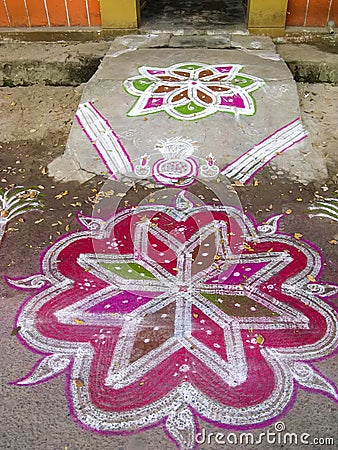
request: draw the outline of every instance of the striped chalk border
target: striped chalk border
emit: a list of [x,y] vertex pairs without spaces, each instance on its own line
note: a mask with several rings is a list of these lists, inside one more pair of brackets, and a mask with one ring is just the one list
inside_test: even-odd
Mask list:
[[330,219],[338,222],[338,198],[327,198],[317,202],[315,204],[309,207],[311,214],[309,214],[310,218],[315,216],[328,218]]
[[232,179],[242,182],[244,184],[248,183],[256,173],[260,170],[274,158],[297,143],[308,137],[302,126],[300,118],[296,118],[295,120],[284,126],[253,147],[237,159],[221,170],[222,174],[227,176]]
[[108,121],[100,113],[93,105],[90,101],[85,103],[80,104],[76,113],[77,120],[82,129],[104,162],[111,175],[116,179],[118,173],[122,174],[133,170],[133,166],[128,154],[117,135],[116,135]]

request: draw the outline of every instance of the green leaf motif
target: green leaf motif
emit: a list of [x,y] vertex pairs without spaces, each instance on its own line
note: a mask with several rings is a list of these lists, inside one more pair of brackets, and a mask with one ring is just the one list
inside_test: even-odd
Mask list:
[[192,101],[190,101],[190,102],[184,105],[179,106],[174,108],[176,111],[184,115],[191,115],[196,114],[200,112],[205,110],[207,108],[202,107],[198,105]]
[[138,78],[138,79],[133,81],[133,85],[136,90],[143,92],[147,90],[149,86],[153,84],[153,81],[147,78]]
[[251,79],[243,76],[237,75],[230,83],[236,86],[243,88],[247,87],[254,83],[255,82]]
[[177,68],[180,69],[193,70],[198,69],[203,67],[199,65],[198,65],[184,65]]

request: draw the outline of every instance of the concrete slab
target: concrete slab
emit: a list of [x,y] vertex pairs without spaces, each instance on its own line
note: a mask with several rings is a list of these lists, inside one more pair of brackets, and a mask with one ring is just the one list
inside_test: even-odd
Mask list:
[[[111,48],[112,50],[116,47],[133,48],[150,48],[167,47],[172,34],[166,33],[161,34],[152,34],[132,35],[120,36],[115,39],[113,45]],[[113,53],[110,49],[106,55]]]
[[[296,85],[287,66],[274,51],[272,40],[240,37],[234,49],[168,48],[143,48],[147,43],[155,47],[165,45],[169,36],[157,36],[129,36],[116,40],[103,60],[99,69],[86,86],[80,104],[90,102],[114,130],[134,166],[138,164],[143,154],[147,153],[152,163],[162,157],[156,146],[161,141],[181,137],[193,143],[194,157],[201,162],[211,153],[214,157],[219,169],[231,163],[272,135],[270,146],[275,152],[272,166],[277,173],[307,183],[318,178],[318,173],[326,173],[325,165],[319,155],[304,157],[312,151],[308,140],[297,143],[292,142],[291,149],[283,153],[288,146],[272,148],[275,134],[300,116]],[[251,107],[229,106],[227,113],[211,106],[220,99],[211,92],[203,90],[211,74],[201,81],[202,92],[209,92],[213,98],[208,105],[197,99],[198,111],[205,104],[204,111],[180,116],[167,106],[151,109],[151,114],[134,106],[141,103],[133,90],[133,84],[137,77],[145,77],[143,67],[161,69],[185,63],[201,63],[214,69],[233,66],[227,79],[223,77],[220,86],[211,89],[234,89],[231,79],[240,83],[238,76],[244,77],[249,86],[240,85],[236,91]],[[78,123],[74,121],[68,141],[66,155],[49,166],[49,173],[57,179],[82,181],[96,174],[107,173],[107,168]],[[70,157],[82,171],[68,169]],[[255,164],[258,169],[268,160],[264,155]],[[147,90],[140,93],[143,99],[148,95],[148,102],[152,101]],[[201,95],[190,86],[190,95]],[[181,96],[184,83],[189,84],[187,80],[181,79]],[[150,88],[154,89],[154,82]]]
[[335,51],[330,49],[328,45],[323,50],[313,45],[303,44],[295,45],[287,44],[278,45],[278,50],[282,56],[287,62],[297,81],[305,81],[313,83],[327,83],[338,84],[338,55]]
[[269,50],[275,53],[276,51],[276,47],[274,43],[270,37],[266,36],[246,36],[235,34],[231,34],[231,46],[237,48],[246,48],[252,50]]
[[170,39],[169,46],[175,48],[179,47],[184,48],[194,48],[198,47],[211,48],[230,48],[231,46],[230,36],[222,35],[224,36],[209,36],[204,35],[200,36],[174,36]]

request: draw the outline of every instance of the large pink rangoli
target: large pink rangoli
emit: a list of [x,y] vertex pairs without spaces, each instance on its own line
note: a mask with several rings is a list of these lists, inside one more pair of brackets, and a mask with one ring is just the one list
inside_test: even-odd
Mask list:
[[257,226],[250,217],[233,207],[195,206],[187,200],[183,207],[157,205],[141,206],[124,210],[105,221],[80,218],[86,230],[63,237],[49,249],[42,259],[41,273],[12,283],[21,288],[35,288],[37,292],[24,303],[17,318],[21,341],[30,348],[41,353],[43,357],[26,377],[18,381],[18,386],[39,383],[64,372],[68,375],[70,408],[76,419],[89,428],[99,432],[124,432],[162,423],[180,448],[194,448],[197,415],[218,425],[248,427],[262,425],[280,415],[291,402],[297,386],[322,391],[337,400],[337,390],[310,364],[314,360],[328,355],[336,349],[338,340],[336,311],[322,297],[338,294],[335,286],[320,283],[321,258],[314,247],[277,231],[279,216]]

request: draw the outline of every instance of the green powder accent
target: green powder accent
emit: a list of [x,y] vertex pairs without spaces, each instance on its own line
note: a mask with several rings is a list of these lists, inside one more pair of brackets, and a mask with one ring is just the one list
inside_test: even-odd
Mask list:
[[[328,215],[334,220],[338,221],[338,216],[337,212],[338,204],[338,199],[336,200],[332,200],[330,201],[328,200],[316,202],[313,209],[312,207],[310,213],[313,214],[318,214],[320,213]],[[324,208],[326,209],[321,209]]]
[[238,86],[243,88],[249,86],[255,82],[252,79],[244,77],[244,76],[237,75],[232,81],[231,79],[231,84]]
[[192,115],[200,112],[205,110],[205,108],[199,106],[192,101],[190,101],[190,102],[184,105],[179,106],[174,108],[176,111],[182,114],[187,115]]
[[201,68],[203,66],[197,65],[184,65],[177,68],[180,69],[192,70]]
[[133,84],[134,88],[138,90],[143,92],[154,82],[147,78],[140,78],[138,79],[133,81]]
[[139,264],[137,263],[99,263],[102,267],[119,276],[125,279],[137,280],[144,279],[156,279],[156,277],[150,272]]
[[[271,317],[279,315],[253,300],[245,296],[227,295],[211,294],[202,292],[201,295],[215,305],[225,313],[229,316],[242,317]],[[253,311],[249,308],[254,307],[257,309]],[[235,304],[240,304],[240,307],[235,306]],[[222,300],[221,303],[218,299]]]

